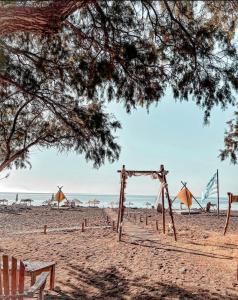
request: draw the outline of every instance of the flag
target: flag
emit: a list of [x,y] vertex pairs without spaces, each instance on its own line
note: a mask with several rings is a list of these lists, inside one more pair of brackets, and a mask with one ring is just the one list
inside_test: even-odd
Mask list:
[[217,194],[218,190],[217,175],[217,173],[215,173],[210,180],[207,185],[206,188],[205,192],[202,198],[202,201],[206,200],[210,197],[215,194]]

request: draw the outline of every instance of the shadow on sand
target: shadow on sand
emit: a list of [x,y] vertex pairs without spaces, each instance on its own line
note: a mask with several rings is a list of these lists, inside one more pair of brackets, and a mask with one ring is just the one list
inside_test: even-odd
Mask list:
[[[62,290],[52,295],[46,295],[45,300],[78,300],[83,299],[87,300],[100,299],[117,299],[121,300],[124,299],[139,300],[172,299],[192,299],[201,300],[208,299],[217,300],[222,299],[237,300],[237,294],[233,296],[233,295],[222,296],[218,293],[207,290],[197,288],[192,291],[187,290],[184,288],[172,283],[170,284],[166,284],[158,281],[156,282],[150,283],[148,278],[144,276],[132,279],[124,277],[119,270],[114,267],[101,271],[96,271],[90,268],[84,269],[71,265],[68,268],[71,281],[77,282],[77,284],[70,282],[60,282]],[[63,292],[64,288],[72,292],[67,293]]]
[[[141,237],[138,237],[130,235],[129,238],[133,237],[133,238],[138,240],[133,241],[129,241],[123,240],[122,242],[126,243],[127,244],[139,245],[147,248],[162,249],[166,251],[169,251],[181,253],[186,253],[194,255],[203,256],[211,258],[225,259],[229,260],[233,260],[235,258],[234,257],[226,255],[216,254],[199,250],[192,249],[187,247],[175,246],[177,245],[164,244],[156,240],[146,239],[141,239]],[[128,236],[125,233],[124,236]]]

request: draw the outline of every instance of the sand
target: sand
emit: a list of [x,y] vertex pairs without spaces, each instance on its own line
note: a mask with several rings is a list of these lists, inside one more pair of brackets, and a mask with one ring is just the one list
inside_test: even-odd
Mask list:
[[[46,207],[32,207],[32,209],[17,209],[13,212],[0,209],[0,252],[26,260],[56,261],[56,286],[55,291],[49,291],[47,285],[45,299],[173,299],[238,299],[238,282],[236,278],[238,254],[238,217],[232,217],[227,235],[223,237],[223,229],[225,221],[225,215],[218,218],[214,215],[203,214],[189,216],[175,215],[175,222],[179,241],[174,241],[172,233],[166,230],[166,235],[162,234],[162,224],[161,215],[156,215],[153,210],[141,209],[130,209],[124,227],[123,241],[119,243],[117,235],[111,228],[104,228],[107,224],[106,215],[110,216],[111,220],[116,217],[116,212],[110,209],[84,208],[72,210],[52,210]],[[71,228],[76,226],[80,227],[85,218],[87,218],[88,226],[85,231],[67,229],[57,232],[49,232],[43,235],[43,227],[46,223],[49,228]],[[159,231],[156,231],[155,224],[156,218],[159,223]],[[148,214],[148,226],[145,225],[145,214]],[[170,219],[167,214],[166,218],[167,230]],[[134,222],[133,214],[137,214],[137,223]],[[139,214],[142,214],[143,222],[139,222]]]

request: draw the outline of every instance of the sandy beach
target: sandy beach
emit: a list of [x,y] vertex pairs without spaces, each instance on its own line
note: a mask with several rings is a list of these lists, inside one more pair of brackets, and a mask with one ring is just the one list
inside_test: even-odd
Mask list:
[[[117,234],[110,228],[105,227],[108,215],[111,224],[117,213],[110,209],[88,208],[81,208],[73,210],[53,210],[47,207],[33,207],[29,209],[24,209],[14,212],[1,210],[0,227],[0,248],[1,254],[12,255],[20,259],[29,260],[56,261],[56,284],[55,291],[49,291],[48,283],[46,289],[46,299],[192,299],[238,299],[238,283],[236,279],[236,273],[238,257],[238,243],[237,239],[238,223],[238,217],[232,217],[227,235],[223,237],[223,229],[225,221],[225,215],[218,218],[214,215],[205,214],[186,216],[175,214],[175,222],[179,241],[175,242],[171,233],[162,234],[162,217],[149,209],[129,209],[125,219],[123,241],[119,243]],[[63,229],[80,226],[86,217],[88,223],[84,233],[79,229],[75,230]],[[49,228],[62,228],[61,232],[53,231],[43,234],[43,228],[46,223]],[[156,231],[155,222],[156,218],[159,223],[159,231]],[[148,225],[144,224],[146,214],[148,218]],[[169,221],[169,214],[166,218],[167,228]]]

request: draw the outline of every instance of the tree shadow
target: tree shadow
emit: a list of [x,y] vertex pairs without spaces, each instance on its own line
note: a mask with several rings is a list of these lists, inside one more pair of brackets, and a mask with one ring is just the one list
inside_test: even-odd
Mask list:
[[[169,245],[161,243],[156,240],[143,239],[143,240],[139,237],[134,236],[125,234],[122,236],[126,236],[130,238],[133,237],[133,238],[137,238],[137,241],[129,241],[123,240],[121,241],[127,244],[139,245],[143,247],[150,248],[158,249],[160,250],[171,251],[181,253],[185,253],[195,255],[203,256],[212,258],[225,259],[230,260],[234,259],[234,257],[220,254],[214,254],[212,253],[199,250],[192,249],[187,247],[181,247],[174,245]],[[149,244],[144,244],[147,243]]]
[[[70,278],[73,279],[74,283],[70,282],[60,282],[62,289],[59,291],[51,295],[46,295],[45,300],[78,300],[83,299],[87,300],[100,299],[118,299],[120,300],[125,299],[140,300],[171,299],[191,299],[198,300],[209,299],[213,300],[226,299],[233,300],[237,299],[237,290],[233,289],[236,294],[223,296],[216,292],[212,292],[208,290],[195,287],[190,290],[188,290],[173,283],[169,284],[158,281],[156,282],[149,282],[149,278],[145,276],[133,278],[124,277],[116,267],[112,267],[105,270],[99,271],[90,268],[84,269],[81,266],[69,265],[68,267]],[[65,293],[64,289],[71,291]]]

